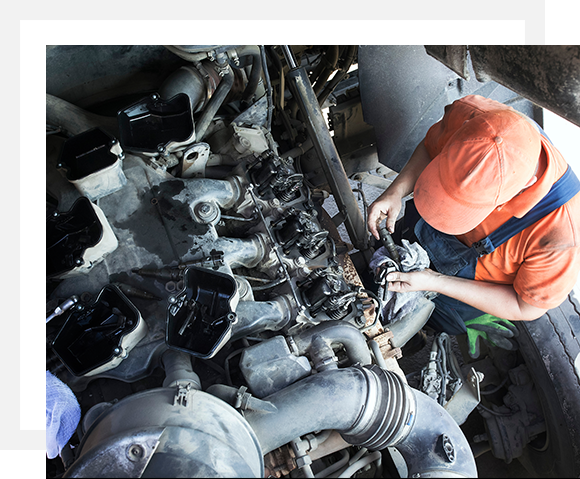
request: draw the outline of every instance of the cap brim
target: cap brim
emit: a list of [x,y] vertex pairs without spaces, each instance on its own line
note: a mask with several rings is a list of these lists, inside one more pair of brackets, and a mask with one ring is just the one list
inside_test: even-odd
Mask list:
[[421,217],[431,226],[441,232],[452,235],[459,235],[467,233],[477,226],[493,211],[494,207],[489,206],[478,208],[464,204],[451,197],[447,192],[440,174],[440,160],[437,156],[427,166],[417,180],[414,191],[414,203]]

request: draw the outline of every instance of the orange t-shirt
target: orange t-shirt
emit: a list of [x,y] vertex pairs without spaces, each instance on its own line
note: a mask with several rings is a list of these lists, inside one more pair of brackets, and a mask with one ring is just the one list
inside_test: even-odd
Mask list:
[[[559,306],[565,299],[576,283],[580,269],[580,193],[570,201],[511,238],[492,253],[479,258],[475,274],[475,280],[504,284],[512,284],[518,295],[527,303],[539,308],[549,309]],[[499,206],[479,225],[471,231],[456,237],[468,246],[484,238],[512,217],[521,218],[545,196],[553,185],[565,172],[568,166],[561,154],[548,140],[542,137],[542,151],[540,155],[536,183],[526,189],[522,193],[503,205]],[[513,110],[512,108],[481,96],[471,95],[456,101],[446,107],[444,117],[429,129],[425,139],[425,145],[431,158],[435,158],[442,150],[453,134],[468,120],[482,113],[503,108]]]

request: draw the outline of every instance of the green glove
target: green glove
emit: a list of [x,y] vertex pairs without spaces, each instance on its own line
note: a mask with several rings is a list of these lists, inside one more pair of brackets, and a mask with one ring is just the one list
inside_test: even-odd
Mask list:
[[474,359],[479,357],[480,351],[479,338],[494,346],[509,350],[513,350],[517,349],[517,343],[512,339],[518,336],[519,332],[515,326],[508,320],[499,318],[489,314],[485,314],[465,322],[467,329],[469,348],[469,355]]

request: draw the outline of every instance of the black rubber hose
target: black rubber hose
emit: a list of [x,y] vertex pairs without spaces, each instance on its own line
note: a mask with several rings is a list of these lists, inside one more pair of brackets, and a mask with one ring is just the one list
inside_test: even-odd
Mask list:
[[354,425],[366,404],[368,392],[364,375],[358,368],[348,368],[325,371],[308,377],[263,399],[276,405],[277,412],[269,414],[246,412],[246,418],[256,433],[264,455],[296,438],[317,430],[334,429],[339,431],[348,430]]
[[320,75],[316,80],[316,82],[313,87],[314,91],[317,96],[322,90],[331,74],[335,71],[339,56],[339,45],[333,45],[329,47],[329,48],[325,56],[321,60],[321,62],[324,62],[324,67]]
[[341,71],[336,74],[333,78],[325,87],[320,94],[317,95],[320,104],[322,105],[329,95],[333,92],[336,87],[347,75],[348,71],[354,60],[355,56],[356,46],[349,46],[346,54],[344,63],[341,67]]
[[237,47],[236,52],[239,57],[249,56],[252,60],[252,66],[250,76],[245,90],[244,91],[241,101],[243,105],[249,104],[256,91],[262,72],[262,58],[260,48],[256,45],[244,45],[246,46]]
[[396,447],[403,456],[408,466],[410,477],[415,474],[427,477],[477,477],[477,472],[474,458],[466,438],[453,418],[435,401],[424,394],[409,387],[395,373],[372,366],[368,368],[351,368],[328,370],[308,377],[263,399],[275,407],[275,412],[262,412],[246,411],[245,416],[258,438],[264,455],[296,438],[317,430],[336,429],[349,444],[364,446],[370,450],[381,450],[390,446]]

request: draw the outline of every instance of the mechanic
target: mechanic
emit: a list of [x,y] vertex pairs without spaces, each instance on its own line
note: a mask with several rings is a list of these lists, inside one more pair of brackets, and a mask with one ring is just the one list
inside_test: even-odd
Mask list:
[[[479,337],[511,350],[517,330],[510,320],[534,320],[562,303],[575,285],[580,267],[580,183],[560,153],[537,124],[512,108],[481,96],[469,95],[446,106],[443,118],[431,127],[395,180],[368,209],[368,227],[375,238],[379,239],[378,225],[386,216],[386,226],[396,240],[405,237],[422,245],[429,255],[432,269],[409,273],[393,272],[387,276],[389,290],[394,292],[431,291],[440,293],[434,300],[436,307],[428,323],[434,330],[456,335],[468,332],[470,355],[479,356]],[[406,202],[404,218],[396,222],[402,207],[402,199],[413,191],[415,199]]]

